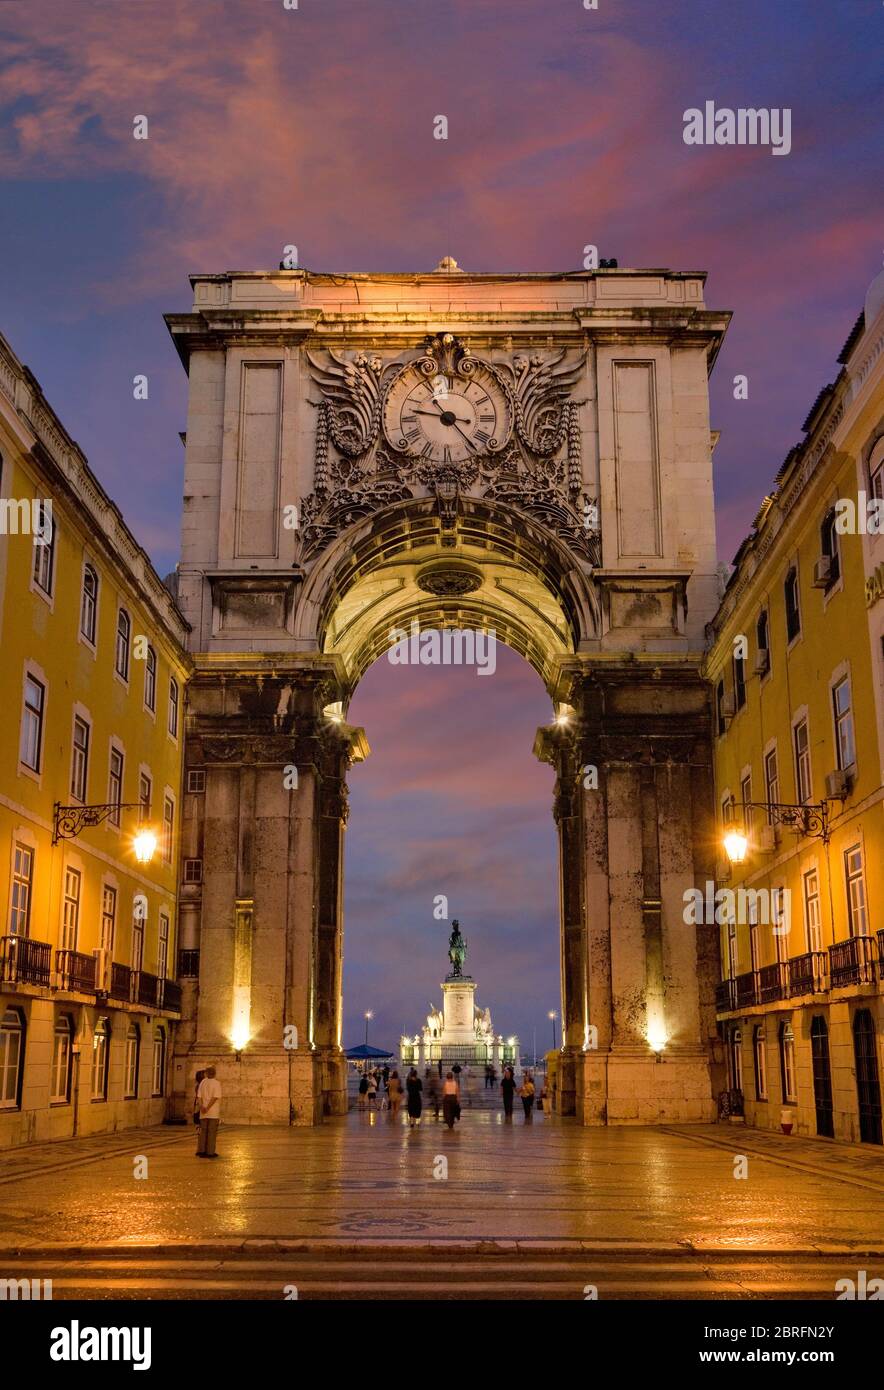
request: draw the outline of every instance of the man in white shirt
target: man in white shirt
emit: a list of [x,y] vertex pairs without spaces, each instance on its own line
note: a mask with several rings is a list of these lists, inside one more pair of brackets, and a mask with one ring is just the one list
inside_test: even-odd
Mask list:
[[200,1118],[196,1156],[210,1158],[218,1157],[215,1149],[217,1132],[220,1119],[222,1090],[220,1082],[216,1078],[215,1065],[210,1065],[205,1071],[205,1075],[197,1090]]

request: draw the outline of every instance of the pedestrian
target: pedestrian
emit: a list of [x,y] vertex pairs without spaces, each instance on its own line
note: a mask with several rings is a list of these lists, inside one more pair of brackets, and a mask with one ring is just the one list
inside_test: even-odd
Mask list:
[[460,1063],[455,1062],[452,1069],[453,1075],[455,1080],[459,1082],[461,1070]]
[[407,1109],[411,1127],[420,1121],[422,1110],[422,1083],[418,1075],[416,1068],[412,1067],[406,1081],[407,1097]]
[[449,1071],[443,1084],[443,1117],[449,1129],[453,1129],[455,1120],[459,1118],[460,1107],[459,1102],[459,1085],[454,1076],[453,1071]]
[[216,1158],[216,1138],[220,1119],[222,1090],[220,1083],[217,1079],[215,1065],[208,1065],[197,1092],[200,1108],[200,1122],[196,1152],[198,1157]]
[[195,1088],[192,1106],[193,1116],[193,1123],[197,1128],[200,1124],[200,1106],[198,1093],[200,1085],[205,1075],[205,1070],[198,1070],[195,1076]]
[[429,1102],[432,1106],[434,1111],[434,1116],[437,1120],[439,1116],[440,1101],[439,1096],[439,1088],[436,1076],[430,1075],[428,1081],[427,1090]]
[[505,1067],[500,1089],[502,1094],[505,1118],[512,1118],[514,1093],[516,1088],[512,1070],[510,1067]]
[[489,1088],[493,1083],[493,1070],[490,1064],[486,1064],[485,1069],[485,1089]]
[[394,1070],[391,1075],[388,1084],[388,1093],[390,1108],[394,1120],[398,1119],[398,1115],[403,1093],[398,1071]]
[[373,1073],[369,1075],[367,1096],[369,1109],[373,1109],[377,1093],[377,1080]]
[[368,1089],[369,1087],[368,1078],[365,1072],[362,1073],[358,1088],[358,1108],[363,1111],[366,1107]]
[[438,1076],[441,1081],[443,1072],[443,1064],[440,1056],[437,1066],[438,1066]]
[[539,1111],[543,1111],[546,1115],[551,1111],[550,1094],[546,1078],[545,1077],[542,1085],[537,1107]]
[[386,1063],[382,1071],[382,1076],[385,1089],[388,1085],[390,1074],[390,1068]]
[[526,1072],[519,1093],[524,1107],[525,1123],[529,1122],[533,1117],[533,1108],[535,1096],[535,1085],[530,1072]]

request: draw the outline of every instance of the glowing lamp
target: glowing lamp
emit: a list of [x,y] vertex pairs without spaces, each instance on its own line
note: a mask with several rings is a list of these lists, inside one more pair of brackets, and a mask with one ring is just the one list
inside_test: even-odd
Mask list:
[[745,861],[748,848],[748,837],[742,829],[737,828],[731,830],[725,835],[723,840],[724,848],[729,860],[733,864],[739,864]]
[[157,847],[157,838],[155,832],[148,827],[144,826],[137,831],[133,838],[133,848],[136,859],[139,863],[148,864],[152,859]]

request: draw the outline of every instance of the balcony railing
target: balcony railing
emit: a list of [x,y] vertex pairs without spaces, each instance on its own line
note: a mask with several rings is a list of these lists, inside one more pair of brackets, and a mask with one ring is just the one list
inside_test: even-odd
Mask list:
[[95,957],[75,950],[64,949],[56,951],[56,963],[58,988],[63,990],[84,993],[96,993],[96,971],[97,963]]
[[834,944],[829,950],[831,988],[840,988],[856,984],[870,984],[875,980],[876,972],[875,967],[878,960],[878,944],[875,938],[868,936],[856,936]]
[[753,1006],[758,1003],[758,981],[757,972],[751,971],[735,977],[736,1007],[741,1009]]
[[725,1012],[733,1010],[735,1006],[735,979],[727,979],[716,985],[716,1008],[717,1012]]
[[791,958],[788,962],[788,991],[790,996],[822,992],[826,987],[826,969],[827,961],[825,952],[817,951],[807,953]]
[[154,1007],[158,1007],[158,1001],[160,981],[157,976],[143,971],[134,972],[133,1002]]
[[5,983],[25,983],[49,987],[51,982],[51,944],[16,935],[7,935],[0,938],[0,979]]
[[879,976],[884,982],[884,929],[879,929],[877,933],[879,966]]
[[198,949],[183,949],[178,952],[178,978],[199,978],[199,959],[200,953]]
[[787,994],[786,966],[784,962],[778,962],[774,964],[762,967],[759,972],[759,998],[761,1003],[773,1002],[785,998]]
[[171,980],[160,980],[160,1005],[163,1009],[180,1012],[181,1006],[181,985]]
[[109,994],[109,998],[123,1002],[131,1002],[132,996],[132,972],[130,967],[113,962],[111,966],[111,978]]

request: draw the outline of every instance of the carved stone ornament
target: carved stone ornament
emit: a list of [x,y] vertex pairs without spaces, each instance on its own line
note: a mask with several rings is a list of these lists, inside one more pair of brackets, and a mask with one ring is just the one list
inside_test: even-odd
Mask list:
[[448,333],[427,336],[422,354],[409,362],[391,361],[360,351],[348,356],[329,348],[324,362],[308,354],[314,378],[322,393],[317,410],[313,492],[302,501],[302,562],[308,562],[351,525],[387,505],[431,492],[435,496],[446,531],[443,499],[464,492],[502,502],[538,519],[591,566],[600,563],[600,541],[596,501],[584,492],[579,407],[585,403],[571,398],[584,367],[586,351],[568,360],[567,349],[514,357],[511,365],[476,359],[463,341]]
[[418,573],[417,584],[420,589],[437,597],[461,597],[474,592],[482,585],[482,574],[471,567],[454,561],[448,563],[435,562]]

